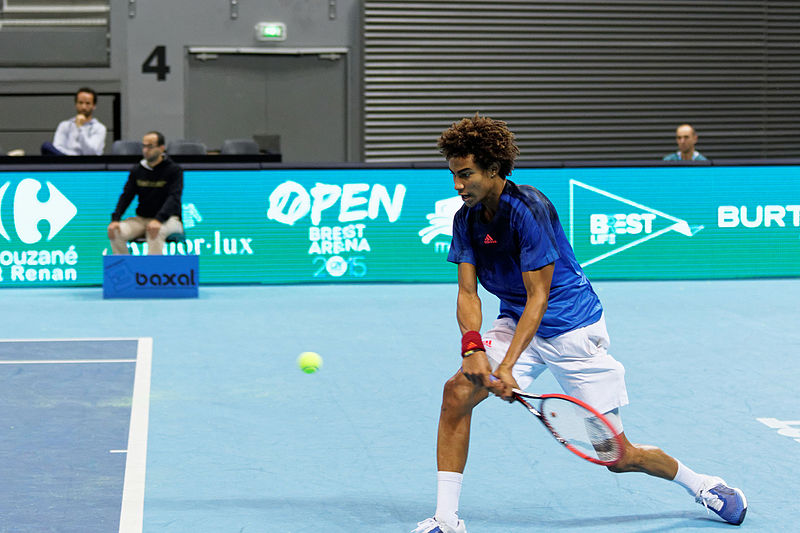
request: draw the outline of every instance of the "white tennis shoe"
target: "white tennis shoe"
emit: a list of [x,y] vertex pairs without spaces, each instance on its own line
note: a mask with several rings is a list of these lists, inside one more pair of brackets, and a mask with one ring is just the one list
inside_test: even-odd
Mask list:
[[722,478],[710,476],[704,481],[699,493],[696,497],[696,502],[701,504],[713,511],[724,520],[732,524],[738,525],[742,523],[745,517],[747,509],[747,502],[743,493],[740,489],[728,486]]
[[466,533],[466,528],[463,520],[458,520],[457,528],[453,528],[444,523],[438,521],[434,518],[430,518],[418,523],[418,527],[410,533]]

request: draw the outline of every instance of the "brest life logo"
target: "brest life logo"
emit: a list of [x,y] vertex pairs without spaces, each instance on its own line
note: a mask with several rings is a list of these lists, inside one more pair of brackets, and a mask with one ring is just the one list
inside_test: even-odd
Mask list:
[[[587,259],[578,258],[582,267],[595,263],[669,232],[673,231],[690,238],[705,227],[701,225],[692,226],[686,221],[633,201],[570,178],[569,234],[570,242],[575,246],[574,230],[575,194],[577,188],[599,195],[608,200],[613,200],[613,214],[592,212],[589,218],[589,241],[592,248],[597,247],[607,250]],[[423,244],[434,243],[434,252],[446,254],[449,250],[453,218],[464,203],[459,196],[435,201],[434,212],[426,215],[430,225],[417,232]],[[446,241],[442,239],[436,240],[438,236],[447,237]]]
[[[577,180],[570,179],[570,228],[569,239],[576,252],[576,256],[582,268],[644,243],[671,231],[676,232],[686,237],[691,237],[703,229],[703,225],[690,226],[687,221]],[[585,260],[580,256],[586,254],[582,247],[579,255],[575,239],[575,206],[577,193],[580,189],[598,195],[607,202],[612,200],[608,206],[596,199],[591,202],[593,211],[589,216],[589,244],[593,252],[595,248],[608,250]],[[610,209],[604,212],[597,212],[598,209]]]

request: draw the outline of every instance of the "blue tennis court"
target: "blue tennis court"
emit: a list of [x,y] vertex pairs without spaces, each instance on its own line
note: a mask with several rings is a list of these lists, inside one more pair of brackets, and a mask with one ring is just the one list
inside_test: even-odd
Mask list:
[[0,378],[4,384],[0,407],[4,438],[0,440],[0,480],[0,498],[4,506],[3,519],[8,531],[70,532],[141,531],[147,434],[151,339],[27,339],[0,341]]
[[[101,300],[101,289],[3,289],[0,377],[2,381],[0,527],[1,532],[83,531],[168,532],[406,532],[434,512],[436,492],[435,439],[442,385],[459,363],[454,284],[201,287],[199,300]],[[800,472],[800,403],[797,396],[800,338],[800,279],[672,282],[595,282],[605,307],[613,355],[626,366],[631,405],[621,413],[630,440],[657,445],[698,472],[716,474],[744,490],[750,506],[742,529],[767,532],[796,530],[799,516],[792,489]],[[476,410],[460,511],[470,533],[562,531],[629,532],[724,530],[732,527],[708,513],[675,484],[636,474],[617,475],[571,457],[521,408],[490,398]],[[324,356],[322,371],[308,376],[295,367],[295,357],[308,349]],[[547,373],[531,389],[538,393],[559,391]],[[489,295],[484,298],[484,322],[494,319],[498,304]],[[39,363],[35,361],[89,361],[85,363]],[[131,448],[143,457],[131,463]]]

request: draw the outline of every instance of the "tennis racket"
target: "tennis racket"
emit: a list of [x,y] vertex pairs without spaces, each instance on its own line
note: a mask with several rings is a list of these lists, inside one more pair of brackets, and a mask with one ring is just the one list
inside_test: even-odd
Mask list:
[[[622,458],[624,450],[622,440],[608,419],[592,407],[578,399],[567,395],[555,394],[535,395],[513,388],[514,398],[542,422],[559,443],[578,456],[593,463],[605,466],[612,466]],[[533,405],[538,399],[538,406]]]

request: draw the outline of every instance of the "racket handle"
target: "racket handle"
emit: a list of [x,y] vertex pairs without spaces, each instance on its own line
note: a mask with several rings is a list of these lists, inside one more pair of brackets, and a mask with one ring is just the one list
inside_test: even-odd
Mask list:
[[[493,382],[497,382],[501,380],[495,376],[490,374],[490,381]],[[512,388],[512,391],[515,395],[523,391],[520,391],[522,390],[516,388]]]

